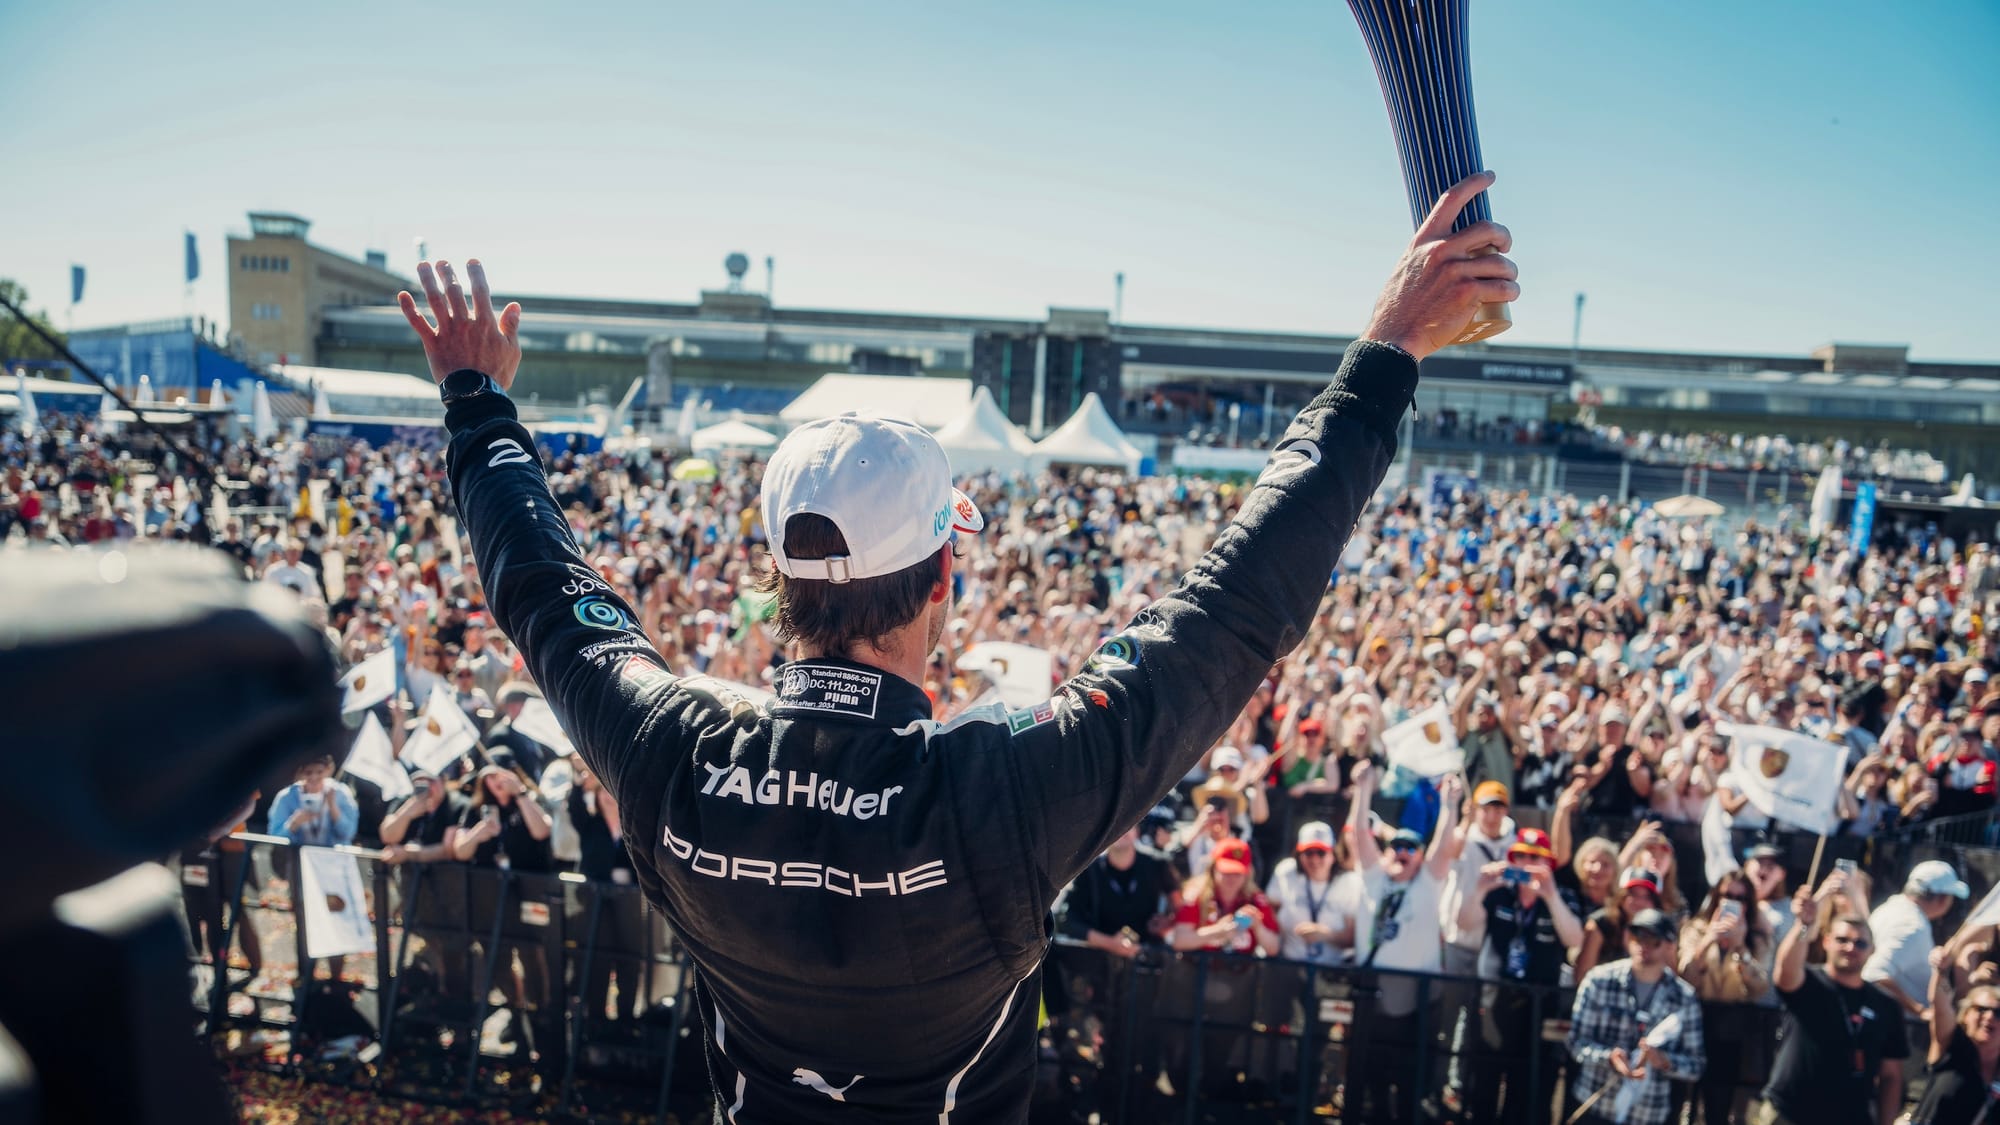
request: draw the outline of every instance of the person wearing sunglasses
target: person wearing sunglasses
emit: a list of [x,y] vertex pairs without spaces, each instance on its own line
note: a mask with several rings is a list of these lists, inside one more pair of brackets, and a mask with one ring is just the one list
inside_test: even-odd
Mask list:
[[1911,1125],[1968,1125],[1994,1119],[1995,1080],[2000,1077],[2000,989],[1990,985],[1973,985],[1961,1001],[1954,998],[1953,945],[1934,950],[1930,957],[1928,1079],[1923,1098],[1910,1117]]
[[1821,918],[1822,903],[1810,887],[1800,887],[1792,899],[1795,924],[1780,943],[1773,977],[1786,1017],[1777,1056],[1761,1101],[1749,1119],[1757,1125],[1891,1125],[1902,1111],[1902,1063],[1909,1053],[1900,1006],[1880,989],[1864,981],[1862,971],[1874,944],[1867,917],[1850,912],[1834,916],[1824,931],[1825,966],[1807,966],[1806,955]]

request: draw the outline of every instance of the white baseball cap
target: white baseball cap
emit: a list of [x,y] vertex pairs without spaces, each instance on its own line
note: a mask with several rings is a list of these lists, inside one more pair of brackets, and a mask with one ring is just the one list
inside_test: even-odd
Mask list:
[[1225,768],[1244,768],[1244,757],[1240,750],[1232,746],[1225,745],[1217,749],[1212,756],[1212,767],[1217,770]]
[[1969,886],[1959,876],[1950,864],[1944,861],[1932,860],[1915,865],[1906,880],[1905,889],[1907,893],[1947,895],[1963,899],[1969,897]]
[[[774,566],[789,578],[839,582],[890,575],[914,565],[938,551],[954,532],[974,533],[984,527],[984,519],[968,497],[952,486],[948,457],[930,433],[909,422],[849,413],[808,423],[792,431],[774,451],[764,473],[760,503]],[[832,521],[848,545],[848,555],[812,560],[790,558],[784,548],[784,529],[791,516],[810,513]]]
[[1296,850],[1305,850],[1315,848],[1331,851],[1335,846],[1335,835],[1330,825],[1323,821],[1314,820],[1302,825],[1297,834]]

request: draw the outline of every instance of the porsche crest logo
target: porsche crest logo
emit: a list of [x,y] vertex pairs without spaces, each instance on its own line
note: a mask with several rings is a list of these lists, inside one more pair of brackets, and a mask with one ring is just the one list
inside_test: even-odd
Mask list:
[[345,910],[347,904],[343,897],[336,894],[327,894],[325,897],[329,913],[339,913]]
[[1789,763],[1789,752],[1775,748],[1767,748],[1759,762],[1759,770],[1766,779],[1774,779],[1783,774]]
[[1423,723],[1422,732],[1427,741],[1433,744],[1442,744],[1442,734],[1439,724],[1433,720]]
[[439,736],[443,733],[441,726],[435,718],[431,718],[426,721],[426,730],[433,736]]
[[358,675],[352,683],[353,690],[357,692],[364,691],[367,685],[367,675]]

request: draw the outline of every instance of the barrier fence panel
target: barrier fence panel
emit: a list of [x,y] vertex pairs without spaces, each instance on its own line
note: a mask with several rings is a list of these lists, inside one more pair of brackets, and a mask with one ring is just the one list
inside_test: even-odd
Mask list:
[[[570,1120],[703,1119],[709,1097],[685,956],[636,886],[457,864],[388,865],[360,848],[301,849],[274,837],[238,835],[180,857],[196,1008],[219,1049],[300,1078],[432,1102],[494,1106]],[[1332,967],[1227,954],[1147,950],[1128,960],[1063,939],[1051,948],[1045,982],[1046,1027],[1035,1104],[1057,1118],[1106,1122],[1380,1120],[1475,1114],[1511,1103],[1533,1108],[1536,1120],[1566,1107],[1572,1072],[1563,1046],[1573,995],[1567,988],[1511,986],[1469,977]],[[1772,1006],[1711,1006],[1705,1018],[1710,1074],[1681,1097],[1749,1099],[1768,1076],[1780,1013]],[[2000,851],[1901,839],[1834,839],[1821,863],[1849,853],[1882,882],[1922,859],[1944,856],[1988,881],[2000,879]],[[1684,872],[1700,866],[1698,837],[1669,825]],[[1798,871],[1810,862],[1815,836],[1780,837]],[[1596,821],[1581,827],[1622,837],[1630,825]],[[318,871],[317,898],[300,893],[303,869]]]

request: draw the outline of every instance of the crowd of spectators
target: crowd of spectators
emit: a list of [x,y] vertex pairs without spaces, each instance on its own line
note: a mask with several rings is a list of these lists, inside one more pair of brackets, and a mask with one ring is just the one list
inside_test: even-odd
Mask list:
[[1704,466],[1714,469],[1747,469],[1817,473],[1833,466],[1852,479],[1886,478],[1940,483],[1945,480],[1945,465],[1923,450],[1860,446],[1840,439],[1817,442],[1794,441],[1783,435],[1749,435],[1731,432],[1658,433],[1648,430],[1630,431],[1618,426],[1596,425],[1589,430],[1602,443],[1619,449],[1630,459],[1649,463]]
[[[1968,891],[1956,872],[1919,869],[1878,897],[1858,870],[1795,888],[1777,846],[1733,850],[1731,830],[1775,829],[1734,772],[1723,723],[1779,726],[1844,745],[1840,833],[1876,836],[1921,819],[1992,812],[2000,752],[2000,690],[1989,689],[2000,622],[2000,566],[1990,545],[1929,536],[1856,554],[1843,536],[1812,540],[1793,519],[1735,525],[1661,518],[1642,504],[1492,491],[1447,506],[1413,493],[1388,496],[1355,530],[1312,629],[1184,785],[1071,888],[1060,915],[1065,932],[1119,958],[1193,949],[1580,990],[1566,1054],[1568,1099],[1609,1121],[1748,1120],[1734,1082],[1702,1078],[1721,1048],[1769,1057],[1771,1044],[1734,1044],[1712,1005],[1783,1004],[1806,1030],[1787,1036],[1771,1068],[1770,1120],[1816,1121],[1829,1091],[1876,1098],[1874,1061],[1900,1058],[1902,1015],[1930,1020],[1939,1065],[1989,1070],[1999,962],[1990,926],[1958,937],[1933,973],[1931,924]],[[397,863],[466,862],[629,882],[615,803],[578,763],[512,725],[535,691],[507,639],[491,630],[435,451],[210,439],[202,451],[227,486],[213,494],[156,438],[97,434],[90,422],[52,416],[35,438],[0,437],[0,544],[8,549],[212,535],[252,579],[285,586],[308,606],[347,666],[389,647],[398,654],[403,688],[377,710],[398,746],[437,684],[480,726],[480,744],[448,769],[413,773],[414,796],[391,804],[369,783],[312,765],[252,825],[308,843],[360,842]],[[990,528],[963,543],[956,612],[923,685],[945,719],[996,690],[955,658],[982,640],[1045,648],[1064,677],[1139,608],[1164,593],[1213,541],[1246,486],[1196,478],[1127,479],[1085,471],[1058,478],[966,481]],[[627,599],[670,666],[762,687],[785,658],[768,628],[755,464],[727,461],[713,480],[677,481],[667,455],[569,452],[549,456],[552,489],[599,578]],[[1417,1034],[1417,990],[1385,977],[1369,1042],[1384,1060],[1336,1095],[1386,1120],[1417,1101],[1476,1120],[1524,1120],[1521,1039],[1538,1039],[1515,990],[1445,992],[1453,1061],[1436,1089],[1399,1090],[1410,1070],[1385,1063]],[[1388,767],[1384,731],[1441,703],[1465,752],[1464,773],[1433,782]],[[1899,1033],[1840,1053],[1814,1035],[1830,1004],[1866,1007]],[[549,993],[546,970],[525,946],[501,984],[528,1009]],[[1667,837],[1683,823],[1722,843],[1691,865]],[[1938,1008],[1951,996],[1986,997],[1952,1022]],[[1593,833],[1618,822],[1638,825],[1614,840]]]

